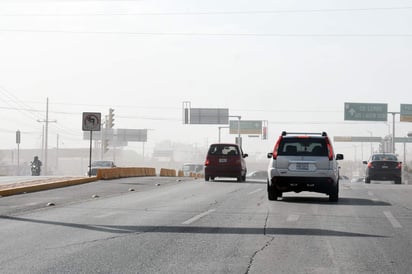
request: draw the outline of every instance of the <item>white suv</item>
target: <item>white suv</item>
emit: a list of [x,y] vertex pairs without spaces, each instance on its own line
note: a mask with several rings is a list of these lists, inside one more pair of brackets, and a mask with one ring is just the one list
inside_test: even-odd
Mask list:
[[326,133],[293,133],[284,131],[278,139],[272,153],[268,153],[269,162],[267,188],[269,200],[277,200],[278,197],[282,197],[282,193],[292,191],[296,192],[307,191],[323,193],[329,195],[329,200],[333,202],[338,202],[339,184],[339,167],[336,161],[344,159],[343,154],[338,154],[335,156],[331,142]]

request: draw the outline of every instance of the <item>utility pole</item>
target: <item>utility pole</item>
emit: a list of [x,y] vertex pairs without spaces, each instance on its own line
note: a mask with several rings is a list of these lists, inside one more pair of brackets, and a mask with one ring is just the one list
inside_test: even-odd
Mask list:
[[395,116],[396,114],[400,114],[400,112],[388,112],[388,114],[392,114],[393,118],[393,123],[392,138],[392,153],[395,153]]
[[48,164],[48,126],[50,122],[54,122],[54,123],[58,122],[56,120],[50,121],[49,118],[49,98],[47,98],[46,105],[46,119],[44,120],[38,120],[36,121],[45,123],[45,127],[44,146],[44,175],[47,175],[48,169],[47,170]]

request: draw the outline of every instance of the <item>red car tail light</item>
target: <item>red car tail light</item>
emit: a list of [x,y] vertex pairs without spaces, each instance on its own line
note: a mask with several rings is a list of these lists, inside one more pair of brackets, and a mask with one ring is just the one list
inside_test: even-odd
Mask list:
[[278,151],[280,143],[281,139],[282,141],[282,136],[280,136],[277,141],[274,148],[272,156],[273,156],[273,159],[276,159],[278,155]]
[[374,167],[372,163],[373,162],[370,162],[367,164],[367,168],[374,168]]
[[333,160],[334,153],[333,150],[332,146],[328,137],[325,138],[327,144],[328,152],[328,156],[329,160]]
[[210,160],[208,159],[206,159],[205,164],[205,166],[208,166],[210,164]]
[[396,167],[396,169],[402,169],[402,164],[403,163],[399,162]]

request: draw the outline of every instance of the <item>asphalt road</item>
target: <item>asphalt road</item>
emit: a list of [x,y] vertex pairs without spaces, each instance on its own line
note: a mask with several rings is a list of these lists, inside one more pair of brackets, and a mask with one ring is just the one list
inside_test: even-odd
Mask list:
[[231,181],[206,182],[202,180],[150,177],[136,178],[97,182],[64,188],[0,198],[0,257],[1,273],[410,273],[412,248],[412,186],[383,183],[370,185],[345,183],[341,187],[339,204],[330,203],[326,195],[313,193],[285,194],[281,201],[268,201],[265,182],[253,182],[239,183]]

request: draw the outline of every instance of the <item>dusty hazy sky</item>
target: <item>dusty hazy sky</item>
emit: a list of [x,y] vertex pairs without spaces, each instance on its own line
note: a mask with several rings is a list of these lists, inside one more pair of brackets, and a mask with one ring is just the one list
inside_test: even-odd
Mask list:
[[[244,120],[269,120],[269,141],[245,138],[243,145],[251,150],[265,152],[272,148],[274,140],[282,130],[317,131],[326,130],[330,135],[383,136],[391,130],[392,117],[388,116],[389,123],[352,122],[344,121],[344,102],[387,103],[389,111],[400,111],[400,104],[412,104],[412,3],[408,1],[339,1],[331,0],[261,1],[218,0],[197,1],[189,0],[129,1],[40,1],[0,0],[0,110],[3,118],[0,127],[0,148],[15,148],[15,130],[22,130],[22,148],[35,148],[41,146],[42,123],[36,121],[45,119],[46,98],[49,98],[49,120],[58,120],[49,126],[49,147],[55,147],[58,133],[61,147],[87,147],[89,142],[82,140],[81,115],[83,111],[96,111],[106,115],[109,108],[114,108],[116,128],[150,128],[148,150],[161,140],[167,139],[199,145],[217,141],[218,135],[217,126],[188,126],[182,124],[182,101],[190,101],[193,108],[229,108],[230,115],[241,115]],[[405,136],[412,128],[412,123],[396,123],[397,136]],[[339,143],[334,146],[345,150],[353,150],[353,144]],[[231,141],[236,137],[222,130],[222,140]],[[140,148],[141,144],[132,143],[131,148]]]

